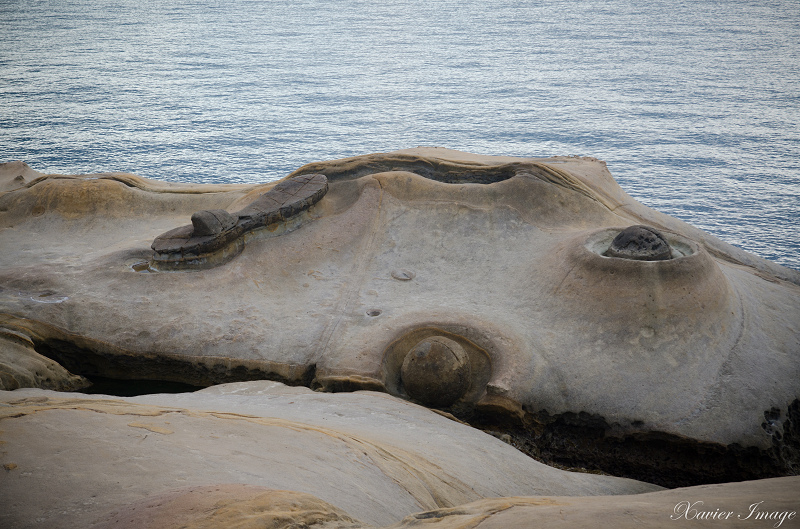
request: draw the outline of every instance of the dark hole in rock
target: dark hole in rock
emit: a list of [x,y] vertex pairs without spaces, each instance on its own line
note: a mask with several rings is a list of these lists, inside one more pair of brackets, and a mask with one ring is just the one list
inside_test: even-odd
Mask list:
[[113,380],[119,388],[133,380],[133,386],[142,386],[147,383],[165,388],[174,387],[176,391],[161,389],[154,391],[143,391],[139,394],[158,392],[180,392],[191,391],[221,383],[261,380],[273,380],[292,386],[302,385],[309,388],[316,375],[316,364],[295,370],[290,377],[283,376],[266,365],[256,362],[236,364],[232,365],[227,358],[209,358],[198,361],[177,356],[142,354],[135,354],[111,348],[106,345],[86,339],[80,346],[72,342],[56,338],[35,341],[35,351],[57,362],[70,372],[85,377],[91,381]]
[[[470,415],[457,415],[460,419],[481,430],[508,435],[511,445],[535,459],[560,468],[632,478],[671,488],[795,475],[800,461],[800,400],[794,400],[787,408],[783,422],[783,436],[772,436],[772,448],[743,447],[737,444],[725,445],[695,440],[659,431],[643,432],[621,436],[609,435],[612,426],[603,417],[583,412],[550,415],[545,410],[525,413],[524,424],[514,424],[495,414],[484,414],[477,410]],[[771,418],[782,413],[774,407],[764,415]]]
[[379,316],[382,312],[381,310],[377,309],[371,309],[367,311],[366,314],[371,317],[375,317]]
[[187,393],[196,391],[204,388],[204,386],[196,386],[180,382],[159,380],[126,380],[95,376],[87,377],[93,385],[78,391],[85,394],[102,394],[123,397],[130,397],[142,395],[161,393]]

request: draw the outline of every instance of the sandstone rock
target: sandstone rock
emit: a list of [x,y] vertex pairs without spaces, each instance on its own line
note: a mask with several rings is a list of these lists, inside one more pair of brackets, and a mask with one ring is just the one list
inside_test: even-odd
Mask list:
[[151,269],[168,270],[195,270],[222,265],[238,255],[244,247],[243,237],[246,233],[284,221],[288,221],[320,200],[328,190],[327,179],[323,174],[295,176],[279,183],[236,214],[231,214],[222,209],[208,210],[196,212],[191,217],[192,225],[176,228],[157,237],[151,246],[154,251]]
[[159,494],[123,507],[107,515],[92,529],[214,529],[227,528],[248,529],[272,529],[324,527],[349,528],[357,529],[366,527],[339,509],[309,494],[238,484],[223,484],[194,487]]
[[[0,325],[28,337],[35,349],[75,374],[182,381],[198,385],[265,378],[332,391],[373,389],[410,399],[400,372],[408,352],[422,340],[438,335],[458,343],[468,357],[470,378],[462,395],[446,409],[466,420],[506,434],[532,454],[573,465],[590,465],[672,485],[782,475],[798,461],[800,274],[751,255],[686,224],[640,205],[619,188],[601,161],[576,158],[525,159],[485,157],[441,149],[418,149],[309,164],[278,184],[257,186],[197,186],[166,184],[117,173],[76,177],[49,175],[0,196],[0,247],[12,249],[0,255]],[[191,246],[180,272],[159,272],[151,244],[175,230],[163,243],[193,239],[192,214],[212,210],[239,211],[237,225],[253,229],[232,236],[203,267],[201,246]],[[672,249],[672,260],[644,261],[604,256],[616,236],[632,224],[656,228]],[[329,192],[314,205],[295,212],[296,178],[325,175]],[[282,205],[276,209],[261,203],[274,192]],[[64,302],[41,303],[42,292]],[[217,234],[201,244],[219,244]]]
[[28,337],[17,332],[6,329],[0,328],[0,390],[11,390],[28,387],[36,387],[61,391],[74,391],[89,386],[90,382],[83,377],[70,373],[56,362],[37,353],[33,344]]
[[5,192],[20,188],[40,177],[43,175],[29,167],[24,161],[12,161],[10,162],[0,163],[0,192]]
[[[408,529],[422,527],[432,529],[462,529],[469,527],[508,529],[598,527],[632,528],[674,526],[687,523],[694,527],[751,528],[755,526],[790,528],[800,526],[796,501],[800,478],[792,477],[711,486],[686,488],[628,496],[572,497],[522,497],[485,499],[455,507],[415,513],[392,525],[390,529]],[[107,516],[108,521],[94,528],[147,529],[238,527],[242,528],[291,527],[291,523],[305,523],[308,527],[367,528],[364,524],[354,520],[334,507],[312,496],[298,492],[266,490],[250,486],[224,485],[183,489],[149,498],[127,506]],[[292,522],[286,522],[289,511],[293,515]]]
[[[148,513],[158,506],[173,514],[209,500],[190,499],[199,495],[229,501],[229,508],[212,516],[211,521],[222,522],[296,503],[289,516],[294,522],[351,517],[367,524],[388,525],[418,511],[452,507],[479,499],[498,496],[632,494],[660,489],[654,485],[608,476],[567,472],[543,465],[493,437],[418,406],[381,393],[366,392],[329,394],[264,381],[221,385],[194,393],[120,398],[54,392],[34,389],[0,392],[0,464],[14,463],[17,467],[0,472],[0,527],[86,528],[96,523],[115,527],[117,517],[104,515],[110,511],[122,513],[131,527],[148,527]],[[300,493],[261,496],[266,488]],[[135,510],[125,507],[132,504],[143,506]]]
[[538,497],[485,499],[454,508],[437,510],[411,515],[391,528],[396,529],[408,529],[422,527],[429,529],[460,529],[466,527],[479,527],[483,529],[528,529],[532,527],[563,529],[579,527],[613,527],[619,529],[638,529],[644,527],[674,527],[684,524],[694,527],[713,528],[751,528],[755,526],[788,528],[800,527],[800,519],[796,500],[800,485],[800,477],[791,477],[696,487],[689,487],[630,496],[596,497],[581,498],[571,497]]
[[217,235],[232,228],[236,225],[238,219],[224,210],[209,210],[196,213],[192,215],[193,236],[208,236]]

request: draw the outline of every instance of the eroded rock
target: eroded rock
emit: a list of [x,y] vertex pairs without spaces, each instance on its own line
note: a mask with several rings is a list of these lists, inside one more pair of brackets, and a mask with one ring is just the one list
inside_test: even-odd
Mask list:
[[409,351],[404,360],[401,369],[401,379],[408,395],[428,406],[437,407],[450,406],[465,394],[470,385],[471,371],[468,355],[456,341],[440,336],[434,336],[422,340]]
[[[188,524],[217,522],[216,528],[251,519],[263,528],[268,520],[284,515],[283,524],[356,519],[367,524],[386,526],[419,511],[452,507],[484,498],[501,496],[631,494],[661,490],[656,486],[623,478],[567,472],[543,465],[491,436],[423,408],[384,394],[367,392],[327,394],[265,381],[221,385],[190,394],[144,396],[129,398],[57,393],[40,390],[0,391],[0,464],[15,464],[11,470],[0,470],[0,495],[6,508],[0,510],[0,527],[45,527],[51,529],[99,526],[148,527],[160,520]],[[270,494],[265,489],[295,492]]]
[[193,237],[215,236],[233,228],[238,221],[237,217],[224,210],[208,210],[198,212],[192,215],[191,219],[193,228],[192,233]]
[[157,270],[195,270],[222,265],[238,255],[244,247],[243,236],[247,233],[289,220],[318,202],[328,190],[327,178],[320,174],[295,176],[280,182],[237,213],[232,214],[222,209],[207,210],[195,212],[191,217],[192,225],[176,228],[157,237],[151,245],[154,253],[150,268]]
[[[438,335],[457,342],[469,358],[469,386],[445,410],[467,420],[491,418],[499,428],[536,434],[547,431],[548,418],[593,417],[604,436],[644,450],[616,450],[606,444],[551,441],[553,458],[607,448],[606,470],[629,468],[633,454],[656,475],[677,472],[668,462],[646,457],[649,439],[661,439],[667,447],[697,446],[729,475],[739,473],[740,449],[768,458],[757,475],[784,473],[797,462],[784,437],[763,428],[765,410],[779,409],[777,422],[787,418],[800,389],[797,330],[800,326],[800,274],[751,255],[690,226],[640,205],[618,187],[601,161],[575,158],[526,159],[485,157],[441,149],[417,149],[313,164],[299,169],[279,185],[194,186],[159,183],[119,173],[85,176],[46,175],[0,195],[0,246],[13,250],[0,256],[0,324],[27,337],[35,349],[76,374],[173,380],[200,385],[264,377],[329,391],[378,390],[411,400],[400,371],[408,352],[423,339]],[[652,226],[671,247],[672,259],[649,261],[604,256],[616,236],[630,225]],[[235,211],[236,225],[213,219],[177,228],[195,212]],[[310,209],[302,208],[324,189],[322,174],[330,190]],[[317,183],[314,193],[305,195],[298,178]],[[146,273],[171,268],[185,273]]]
[[19,388],[36,387],[61,391],[75,391],[89,386],[90,382],[83,377],[71,373],[55,361],[36,352],[34,344],[25,334],[0,327],[0,390],[14,390]]

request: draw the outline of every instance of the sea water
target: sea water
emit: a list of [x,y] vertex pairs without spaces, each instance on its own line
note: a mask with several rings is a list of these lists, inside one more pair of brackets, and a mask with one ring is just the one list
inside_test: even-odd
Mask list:
[[309,162],[425,145],[446,147],[485,154],[526,156],[587,155],[602,158],[624,190],[644,204],[686,221],[740,247],[789,267],[800,267],[800,1],[629,1],[411,0],[375,1],[265,0],[192,1],[0,0],[0,162],[20,159],[42,172],[78,173],[124,171],[159,180],[189,182],[262,182],[274,180]]

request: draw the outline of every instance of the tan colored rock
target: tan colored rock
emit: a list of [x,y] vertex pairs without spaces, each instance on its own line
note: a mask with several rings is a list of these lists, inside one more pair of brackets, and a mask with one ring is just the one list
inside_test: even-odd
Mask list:
[[10,191],[16,189],[22,188],[39,177],[44,175],[30,168],[24,161],[12,161],[10,162],[0,163],[0,192]]
[[682,488],[630,496],[596,497],[540,497],[487,499],[456,507],[412,515],[390,528],[399,529],[425,528],[430,529],[527,529],[533,527],[544,527],[556,529],[582,527],[612,527],[620,529],[660,528],[686,526],[702,528],[751,528],[755,527],[786,528],[800,527],[800,476]]
[[[651,470],[666,476],[686,475],[687,482],[780,475],[798,460],[788,440],[797,438],[800,388],[800,274],[744,252],[682,222],[644,207],[620,190],[602,161],[580,158],[527,159],[479,156],[442,149],[420,149],[311,164],[291,175],[325,174],[330,190],[315,206],[243,237],[241,255],[209,269],[150,273],[151,245],[159,235],[186,224],[197,211],[241,211],[275,186],[198,186],[165,184],[117,173],[72,177],[51,175],[0,196],[0,247],[11,249],[0,256],[0,325],[29,337],[38,352],[46,352],[73,373],[124,378],[167,379],[199,384],[266,378],[330,390],[377,389],[408,399],[400,372],[407,352],[423,339],[439,336],[457,342],[469,357],[471,380],[449,411],[500,424],[520,443],[542,447],[573,464],[593,462],[650,479]],[[647,225],[662,233],[675,252],[673,259],[653,262],[604,256],[615,235],[630,225]],[[44,292],[64,302],[40,303]]]
[[[800,488],[800,477],[793,477],[677,489],[631,496],[567,497],[530,497],[490,498],[455,507],[413,514],[385,529],[472,529],[528,529],[532,527],[564,528],[587,527],[612,527],[622,529],[675,527],[682,524],[703,528],[741,528],[768,527],[789,529],[800,526],[797,499]],[[224,485],[183,489],[155,496],[127,506],[107,516],[105,522],[93,529],[102,529],[106,527],[148,529],[227,527],[255,528],[292,527],[291,523],[306,523],[308,527],[364,528],[368,526],[352,519],[334,507],[312,496],[296,492],[267,490],[241,485]]]
[[[274,489],[309,494],[364,523],[387,526],[414,512],[458,505],[483,498],[500,496],[628,494],[658,490],[657,486],[622,478],[568,472],[543,465],[491,436],[418,406],[382,393],[365,392],[330,394],[261,381],[222,385],[193,393],[120,398],[26,389],[0,393],[0,464],[16,466],[0,472],[0,527],[28,527],[67,528],[92,526],[110,511],[125,510],[125,506],[143,501],[150,505],[153,498],[169,502],[174,489],[236,485],[246,486],[232,496],[247,502],[254,498],[247,492]],[[313,510],[304,496],[302,509]]]
[[124,507],[106,516],[93,529],[212,529],[226,528],[247,529],[284,529],[294,527],[338,527],[365,527],[337,508],[311,495],[292,491],[284,491],[239,484],[224,484],[188,488],[156,495]]
[[0,390],[11,390],[28,387],[36,387],[61,391],[72,391],[84,388],[91,384],[87,379],[69,372],[56,362],[37,353],[34,348],[34,344],[24,335],[0,327]]

